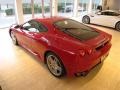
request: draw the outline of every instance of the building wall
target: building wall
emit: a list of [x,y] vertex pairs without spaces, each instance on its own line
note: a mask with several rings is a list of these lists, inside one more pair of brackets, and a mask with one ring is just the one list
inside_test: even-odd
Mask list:
[[103,0],[103,4],[102,2],[103,8],[104,10],[109,9],[116,10],[120,10],[120,0]]

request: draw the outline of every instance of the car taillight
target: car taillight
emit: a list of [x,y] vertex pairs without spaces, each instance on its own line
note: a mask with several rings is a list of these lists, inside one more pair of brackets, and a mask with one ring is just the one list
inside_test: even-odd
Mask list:
[[88,52],[88,54],[91,54],[93,50],[91,49],[89,49]]
[[79,54],[82,56],[86,55],[85,54],[85,51],[83,50],[79,50]]

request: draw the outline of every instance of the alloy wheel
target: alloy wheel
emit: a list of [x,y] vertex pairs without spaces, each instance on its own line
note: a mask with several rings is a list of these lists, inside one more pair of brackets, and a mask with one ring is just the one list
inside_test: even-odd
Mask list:
[[59,60],[56,56],[52,55],[49,55],[47,58],[47,64],[50,71],[53,75],[57,76],[61,76],[63,71],[62,70],[62,66]]
[[12,33],[14,32],[11,32],[11,36],[12,40],[15,45],[17,44],[17,40],[14,34]]

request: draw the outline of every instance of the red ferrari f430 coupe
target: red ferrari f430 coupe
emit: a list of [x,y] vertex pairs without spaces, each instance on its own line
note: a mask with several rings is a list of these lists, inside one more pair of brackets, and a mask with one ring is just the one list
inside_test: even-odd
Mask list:
[[25,48],[26,49],[39,57],[41,61],[43,61],[47,66],[49,70],[54,76],[59,77],[63,76],[66,74],[70,76],[77,75],[86,75],[87,72],[92,68],[102,61],[108,56],[111,46],[111,40],[112,36],[109,34],[100,30],[85,25],[81,23],[71,19],[60,17],[50,17],[52,18],[47,18],[33,19],[28,21],[23,24],[19,25],[12,25],[10,28],[9,33],[11,37],[13,42],[15,45],[19,45]]

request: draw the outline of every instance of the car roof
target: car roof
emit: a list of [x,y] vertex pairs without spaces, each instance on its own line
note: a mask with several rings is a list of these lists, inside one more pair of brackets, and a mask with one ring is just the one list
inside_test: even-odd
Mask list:
[[46,27],[51,30],[55,29],[54,28],[54,24],[53,26],[54,22],[56,22],[62,20],[68,19],[64,17],[53,16],[55,17],[50,17],[40,18],[32,19],[41,23]]
[[51,17],[39,18],[33,19],[40,22],[41,22],[45,24],[52,24],[57,21],[66,19],[68,18],[60,17],[53,16],[55,17]]

